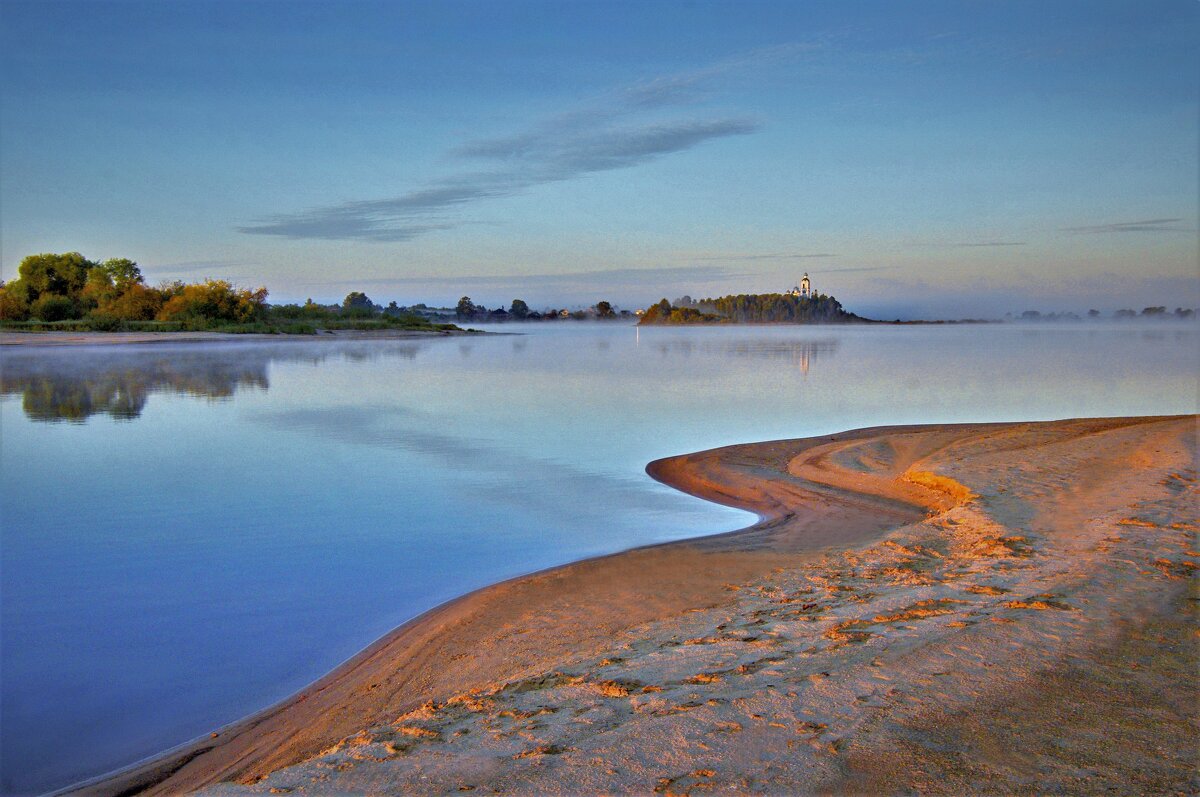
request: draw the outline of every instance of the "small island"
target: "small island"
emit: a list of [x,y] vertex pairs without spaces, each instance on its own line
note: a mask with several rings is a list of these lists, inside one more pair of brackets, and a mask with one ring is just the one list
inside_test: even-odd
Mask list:
[[813,288],[809,275],[805,272],[798,286],[784,293],[728,295],[723,297],[692,302],[688,296],[673,305],[665,298],[645,310],[640,317],[639,325],[670,324],[759,323],[788,323],[801,324],[824,323],[877,323],[844,310],[837,298],[819,293]]

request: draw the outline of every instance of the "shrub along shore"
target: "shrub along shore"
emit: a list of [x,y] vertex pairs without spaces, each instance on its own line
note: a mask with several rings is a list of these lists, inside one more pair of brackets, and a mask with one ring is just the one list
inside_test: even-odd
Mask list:
[[29,255],[20,262],[17,279],[0,285],[0,328],[16,331],[110,332],[118,331],[143,332],[214,331],[232,333],[314,334],[323,329],[446,331],[460,329],[452,323],[440,323],[397,307],[394,302],[384,309],[375,305],[361,293],[351,293],[342,305],[322,305],[309,300],[304,304],[271,305],[267,302],[268,290],[264,286],[253,290],[237,287],[224,280],[210,279],[190,284],[175,280],[148,287],[137,263],[123,257],[96,263],[77,253]]

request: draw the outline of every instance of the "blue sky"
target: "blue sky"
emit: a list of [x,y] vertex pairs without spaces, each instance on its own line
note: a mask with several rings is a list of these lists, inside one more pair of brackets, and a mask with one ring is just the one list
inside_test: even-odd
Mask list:
[[451,303],[464,293],[491,307],[521,296],[533,306],[590,304],[601,298],[632,308],[659,297],[785,290],[805,271],[852,310],[891,317],[997,315],[1030,307],[1046,310],[1200,304],[1197,225],[1200,4],[1193,2],[997,2],[281,3],[15,3],[0,4],[0,265],[9,279],[26,253],[77,250],[95,258],[131,256],[152,280],[214,276],[271,288],[273,300],[334,300],[358,288],[379,301]]

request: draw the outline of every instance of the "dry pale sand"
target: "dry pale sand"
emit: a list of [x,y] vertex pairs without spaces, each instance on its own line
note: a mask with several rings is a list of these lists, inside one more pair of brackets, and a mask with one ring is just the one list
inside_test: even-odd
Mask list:
[[498,792],[523,794],[690,793],[1197,793],[1197,560],[1196,416],[868,429],[822,438],[734,446],[651,463],[651,475],[695,495],[760,512],[762,522],[744,531],[591,560],[486,588],[411,622],[292,700],[147,767],[101,783],[83,793],[342,794]]

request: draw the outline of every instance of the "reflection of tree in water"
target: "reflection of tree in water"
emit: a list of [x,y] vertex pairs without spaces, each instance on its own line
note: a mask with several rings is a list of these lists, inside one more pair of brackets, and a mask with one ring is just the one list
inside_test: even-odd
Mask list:
[[4,395],[23,392],[23,407],[28,417],[40,421],[56,421],[61,420],[82,421],[94,414],[106,413],[117,419],[131,419],[139,416],[146,402],[147,388],[136,380],[130,380],[126,374],[109,374],[103,380],[87,381],[59,378],[47,375],[35,375],[26,379],[12,378],[6,373],[0,380]]
[[104,353],[64,356],[42,352],[36,357],[5,357],[3,370],[0,374],[0,395],[22,394],[23,409],[29,418],[39,421],[83,421],[92,415],[106,414],[114,418],[127,420],[139,417],[151,393],[163,391],[211,399],[227,398],[243,387],[268,389],[267,368],[270,358],[242,352],[240,356],[232,358],[176,350],[169,353],[117,354]]
[[727,357],[764,359],[789,362],[807,375],[811,363],[821,357],[829,356],[836,353],[839,341],[835,338],[808,340],[750,339],[718,341],[669,340],[657,343],[659,350],[664,354],[691,356],[695,351],[707,355],[722,355]]
[[418,344],[378,345],[330,342],[319,344],[290,343],[270,346],[229,344],[211,347],[158,345],[126,349],[75,351],[46,349],[5,352],[0,369],[0,396],[21,395],[24,412],[31,420],[49,422],[65,421],[82,422],[93,415],[106,414],[115,419],[131,420],[140,416],[151,393],[168,392],[213,400],[229,398],[240,389],[268,390],[268,368],[272,362],[306,362],[314,365],[333,357],[359,362],[384,357],[415,358]]

